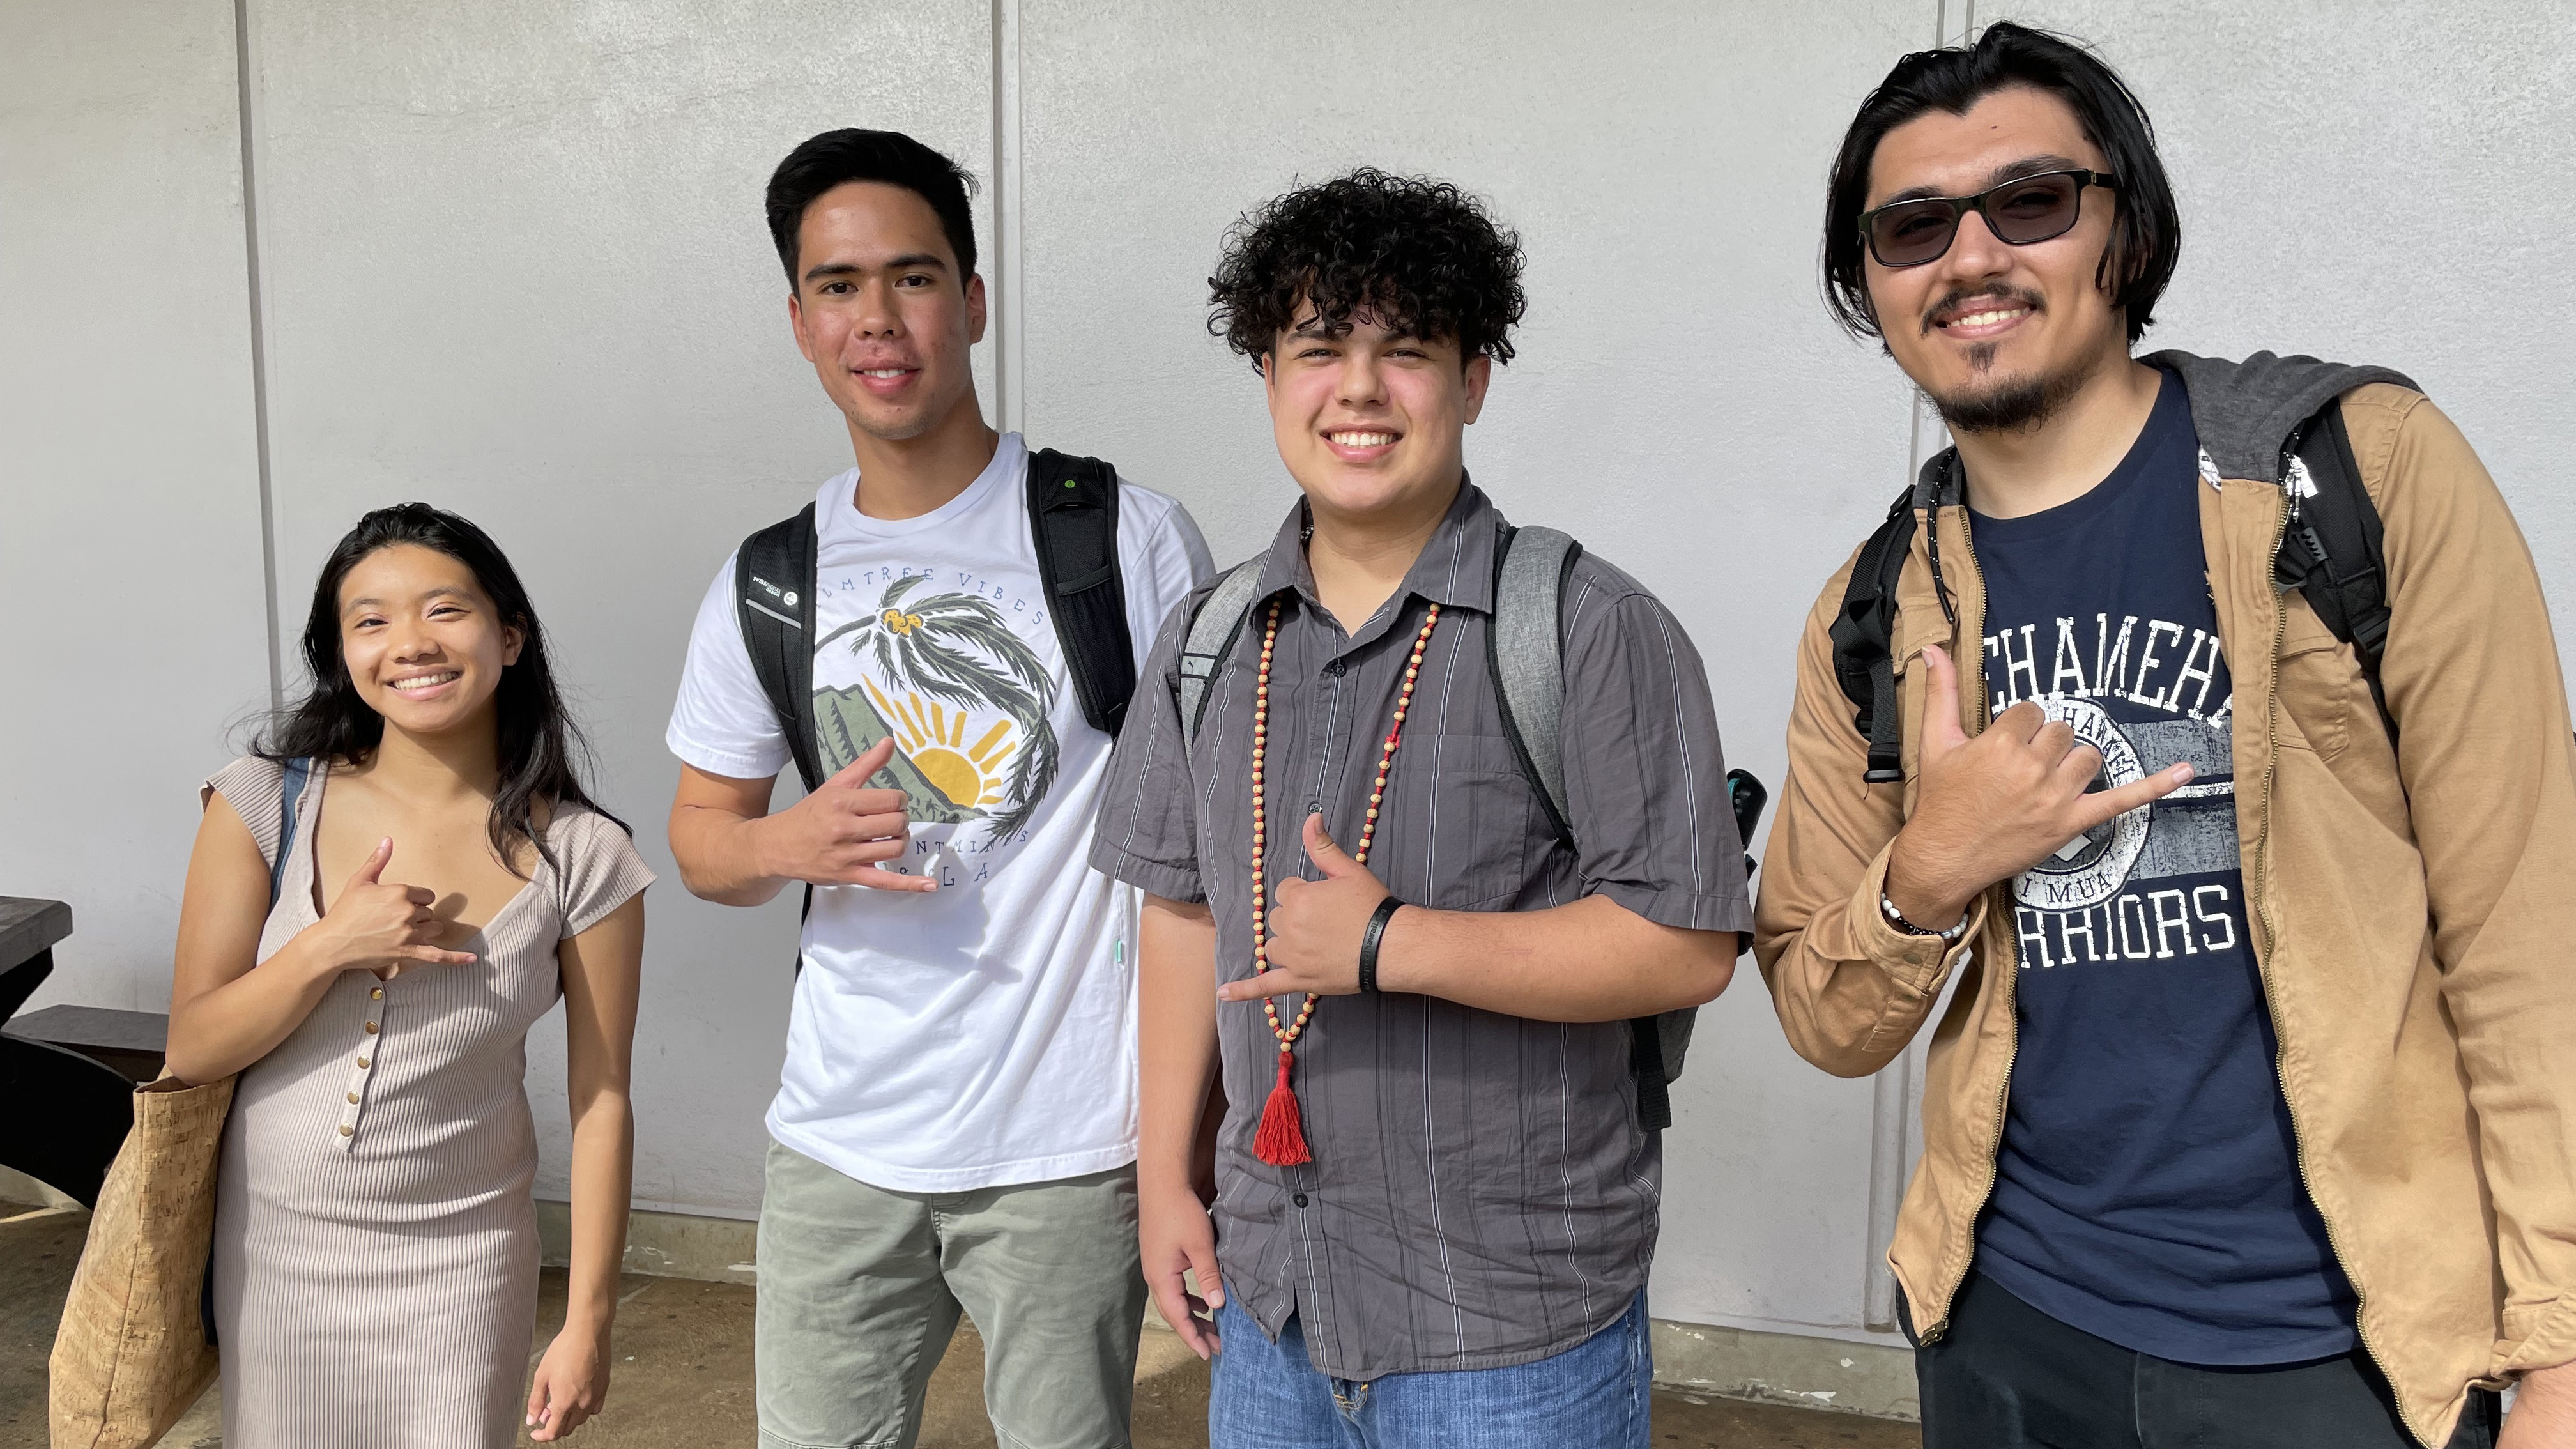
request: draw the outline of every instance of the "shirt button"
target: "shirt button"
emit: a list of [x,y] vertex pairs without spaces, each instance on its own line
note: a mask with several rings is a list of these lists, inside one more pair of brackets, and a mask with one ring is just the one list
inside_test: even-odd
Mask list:
[[379,1024],[374,1021],[369,1021],[364,1024],[364,1031],[369,1034],[375,1034],[379,1032]]
[[352,1136],[354,1130],[352,1126],[348,1124],[341,1124],[338,1129],[340,1135],[345,1137]]
[[370,1058],[365,1055],[361,1055],[356,1058],[356,1065],[360,1068],[366,1068],[370,1066]]
[[381,999],[385,993],[382,987],[372,988],[370,994],[371,999]]
[[347,1102],[354,1105],[360,1101],[358,1094],[354,1092],[350,1092],[346,1094]]
[[1327,671],[1332,677],[1339,678],[1344,675],[1346,667],[1345,661],[1337,659],[1328,664]]
[[1308,1207],[1308,1196],[1302,1192],[1294,1194],[1292,1201],[1296,1207],[1303,1208]]

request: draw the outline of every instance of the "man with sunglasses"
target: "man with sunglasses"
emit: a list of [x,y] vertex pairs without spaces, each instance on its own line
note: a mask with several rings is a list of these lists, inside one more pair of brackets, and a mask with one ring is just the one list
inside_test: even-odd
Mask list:
[[[1889,1252],[1917,1362],[1928,1446],[2485,1446],[2497,1443],[2497,1384],[2520,1381],[2507,1449],[2576,1444],[2576,999],[2567,965],[2576,929],[2576,772],[2557,657],[2533,565],[2497,490],[2452,422],[2396,373],[2259,354],[2243,363],[2131,351],[2175,265],[2180,221],[2142,109],[2101,60],[2050,35],[1998,23],[1970,47],[1907,56],[1863,105],[1834,164],[1824,261],[1830,307],[1853,334],[1878,337],[1954,434],[1883,529],[1828,585],[1805,631],[1781,815],[1765,856],[1756,951],[1794,1048],[1840,1076],[1886,1068],[1957,985],[1928,1051],[1920,1160]],[[2382,535],[2283,588],[2277,561],[2367,515]]]

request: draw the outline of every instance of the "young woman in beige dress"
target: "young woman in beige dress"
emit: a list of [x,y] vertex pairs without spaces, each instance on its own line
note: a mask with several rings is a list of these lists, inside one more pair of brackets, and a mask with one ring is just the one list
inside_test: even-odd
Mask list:
[[[609,1381],[610,1333],[630,1195],[632,1124],[627,1085],[649,875],[620,824],[592,803],[578,778],[578,736],[561,705],[527,593],[496,545],[472,523],[421,503],[370,512],[331,554],[302,641],[313,689],[243,758],[210,780],[181,910],[167,1066],[190,1083],[239,1074],[220,1167],[213,1281],[227,1449],[295,1449],[330,1444],[456,1449],[513,1445],[523,1418],[537,1442],[558,1440],[600,1408]],[[540,1263],[532,1189],[539,1154],[524,1086],[526,1031],[563,999],[572,1126],[570,1283],[566,1322],[529,1377]]]

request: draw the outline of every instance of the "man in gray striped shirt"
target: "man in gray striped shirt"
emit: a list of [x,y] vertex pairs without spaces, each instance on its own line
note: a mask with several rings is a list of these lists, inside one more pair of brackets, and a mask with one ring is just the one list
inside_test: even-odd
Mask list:
[[[1241,631],[1214,670],[1194,734],[1182,729],[1180,655],[1204,589],[1167,623],[1137,690],[1103,798],[1092,863],[1149,893],[1140,939],[1142,1126],[1139,1190],[1144,1267],[1163,1315],[1203,1356],[1218,1347],[1209,1428],[1216,1448],[1354,1444],[1646,1445],[1650,1376],[1643,1293],[1657,1228],[1660,1139],[1640,1123],[1629,1020],[1708,1001],[1726,985],[1750,911],[1711,702],[1698,655],[1667,610],[1601,559],[1578,554],[1562,591],[1564,823],[1524,773],[1498,695],[1489,643],[1501,516],[1464,474],[1461,445],[1523,308],[1518,241],[1452,186],[1362,171],[1279,198],[1235,228],[1215,281],[1214,327],[1261,371],[1281,456],[1305,495],[1262,557]],[[1213,1218],[1192,1180],[1203,1109],[1218,1102]]]

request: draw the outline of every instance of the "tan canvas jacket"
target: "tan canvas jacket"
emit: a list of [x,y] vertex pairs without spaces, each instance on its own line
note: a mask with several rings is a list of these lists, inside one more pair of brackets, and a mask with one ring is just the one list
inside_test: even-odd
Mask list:
[[[2358,1298],[2359,1333],[2419,1441],[2445,1444],[2473,1387],[2576,1358],[2576,760],[2556,649],[2533,561],[2498,491],[2457,427],[2419,392],[2382,381],[2349,388],[2350,370],[2260,354],[2241,365],[2164,355],[2184,375],[2205,449],[2200,512],[2210,583],[2236,689],[2232,739],[2246,896],[2303,1178]],[[1893,931],[1878,910],[1890,845],[1917,796],[1916,737],[1926,689],[1915,651],[1938,642],[1961,662],[1963,728],[1985,724],[1981,644],[1985,602],[1962,506],[1939,509],[1941,560],[1960,618],[1955,635],[1935,599],[1920,520],[1900,586],[1896,638],[1905,738],[1902,786],[1862,784],[1866,747],[1832,670],[1829,634],[1851,564],[1828,582],[1804,630],[1781,811],[1762,865],[1756,953],[1789,1039],[1801,1056],[1839,1076],[1877,1072],[1920,1030],[1951,972],[1962,979],[1928,1046],[1921,1163],[1907,1191],[1889,1257],[1920,1333],[1944,1331],[1992,1182],[2015,1046],[2015,933],[2008,884],[1989,890],[1958,947]],[[2278,452],[2306,409],[2338,396],[2365,486],[2382,514],[2392,611],[2381,676],[2400,742],[2394,749],[2355,657],[2272,572],[2286,506]]]

